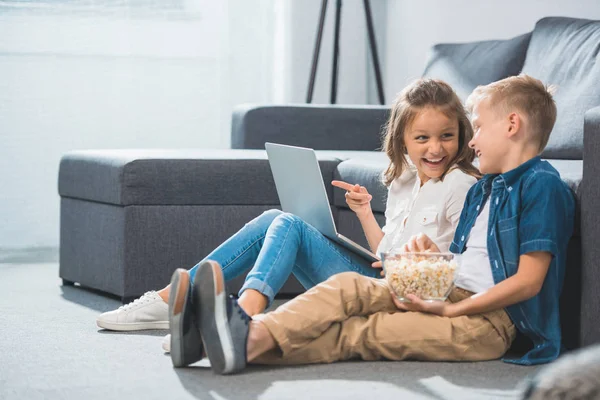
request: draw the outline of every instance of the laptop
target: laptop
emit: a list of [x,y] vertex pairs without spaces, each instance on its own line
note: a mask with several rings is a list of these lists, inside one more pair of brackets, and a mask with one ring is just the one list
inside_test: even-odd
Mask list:
[[296,215],[315,228],[326,237],[332,240],[365,259],[372,262],[380,259],[374,253],[337,232],[318,161],[314,149],[298,147],[266,142],[265,146],[281,206],[283,211]]

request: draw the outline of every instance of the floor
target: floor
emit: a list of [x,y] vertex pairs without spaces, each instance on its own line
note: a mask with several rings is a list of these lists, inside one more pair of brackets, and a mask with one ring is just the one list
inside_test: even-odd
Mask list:
[[116,300],[79,287],[62,287],[54,250],[46,249],[32,252],[0,252],[0,284],[4,293],[0,301],[0,325],[3,329],[0,344],[0,399],[81,399],[135,398],[154,399],[291,399],[302,398],[319,399],[386,398],[409,399],[515,399],[519,396],[518,386],[535,368],[510,365],[498,361],[471,363],[383,362],[346,362],[337,364],[279,368],[267,367],[251,367],[242,374],[229,377],[215,376],[204,361],[190,368],[173,369],[169,357],[161,351],[161,341],[166,331],[149,331],[126,334],[98,330],[94,318],[100,313],[117,307],[121,304]]

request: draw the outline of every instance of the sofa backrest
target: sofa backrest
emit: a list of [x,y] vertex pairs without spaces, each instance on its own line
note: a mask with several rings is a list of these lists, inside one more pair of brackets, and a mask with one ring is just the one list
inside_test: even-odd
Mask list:
[[317,150],[362,150],[373,151],[381,148],[381,134],[386,123],[389,112],[389,106],[320,105],[306,104],[282,105],[265,105],[241,104],[235,107],[232,115],[231,138],[231,149],[264,149],[265,142],[273,142],[296,146],[307,147]]
[[600,105],[600,21],[557,17],[550,17],[538,20],[532,34],[522,72],[541,80],[546,84],[553,84],[558,86],[554,96],[558,110],[557,120],[546,149],[543,154],[544,158],[583,159],[583,136],[584,114],[589,109]]
[[478,86],[487,84],[510,76],[519,74],[523,66],[531,33],[527,33],[508,40],[493,40],[455,44],[436,44],[431,50],[429,60],[423,73],[423,77],[442,79],[451,85],[457,93],[461,100],[465,101],[469,94]]

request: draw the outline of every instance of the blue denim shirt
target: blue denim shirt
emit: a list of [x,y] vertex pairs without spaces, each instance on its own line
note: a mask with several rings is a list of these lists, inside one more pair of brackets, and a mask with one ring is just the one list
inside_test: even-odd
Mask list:
[[575,199],[570,189],[561,179],[559,173],[547,162],[536,157],[512,170],[500,175],[486,175],[471,188],[467,195],[450,251],[459,254],[465,251],[468,237],[478,215],[490,196],[490,208],[487,243],[491,270],[496,284],[516,274],[520,255],[538,251],[550,252],[553,256],[548,272],[540,292],[535,297],[505,308],[517,329],[532,340],[534,347],[520,359],[503,359],[504,361],[524,365],[533,365],[552,361],[559,356],[561,348],[561,335],[559,313],[559,300],[564,278],[567,246],[573,230],[575,209]]

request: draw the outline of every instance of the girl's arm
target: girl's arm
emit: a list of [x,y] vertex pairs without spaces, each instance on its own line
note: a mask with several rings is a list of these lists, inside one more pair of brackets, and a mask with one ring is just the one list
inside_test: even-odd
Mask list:
[[332,185],[346,190],[345,197],[348,205],[356,214],[360,222],[372,252],[375,253],[384,235],[382,230],[374,217],[370,204],[372,197],[368,192],[366,188],[357,184],[353,185],[342,181],[332,180]]
[[369,208],[369,212],[362,215],[357,215],[358,217],[372,252],[375,253],[384,235],[384,233],[380,227],[374,216],[373,212]]

